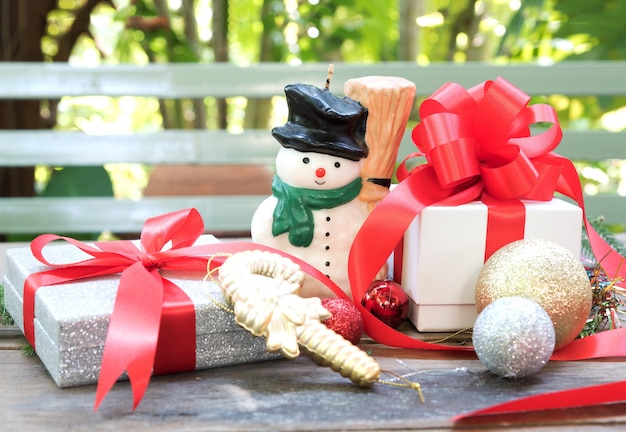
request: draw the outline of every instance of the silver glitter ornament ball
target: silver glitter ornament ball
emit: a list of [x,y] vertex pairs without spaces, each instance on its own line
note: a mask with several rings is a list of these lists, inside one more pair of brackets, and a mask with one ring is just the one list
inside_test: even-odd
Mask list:
[[473,330],[473,343],[476,354],[485,367],[493,373],[500,376],[510,378],[526,377],[534,374],[546,365],[555,348],[555,332],[553,323],[546,311],[533,301],[522,297],[506,297],[497,300],[490,304],[480,313],[475,322]]

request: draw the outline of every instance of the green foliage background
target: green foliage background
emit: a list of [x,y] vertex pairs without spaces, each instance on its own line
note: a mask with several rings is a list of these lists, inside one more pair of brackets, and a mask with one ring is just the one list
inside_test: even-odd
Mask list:
[[[422,65],[443,61],[456,62],[482,61],[504,63],[529,62],[547,65],[564,61],[626,59],[626,0],[311,0],[102,0],[91,12],[91,21],[73,47],[70,62],[82,65],[165,62],[229,62],[244,65],[260,62],[280,62],[294,64],[309,62],[361,62],[410,61]],[[212,99],[174,101],[145,98],[64,98],[58,105],[55,128],[87,131],[87,133],[145,131],[163,128],[223,128],[235,131],[243,127],[266,128],[281,121],[280,100]],[[548,95],[533,95],[536,102],[548,102],[556,108],[563,124],[570,128],[623,130],[626,126],[626,96],[607,97]],[[587,193],[626,192],[622,174],[626,169],[621,159],[577,164]],[[138,197],[147,181],[150,167],[108,166],[106,170],[113,183],[101,176],[95,190],[79,192],[90,194],[114,194],[121,197]],[[42,52],[52,60],[59,48],[59,42],[70,29],[75,17],[89,0],[58,0],[57,8],[48,15],[46,36],[41,40]],[[36,176],[43,194],[75,194],[71,187],[87,174],[85,169],[74,172],[62,168],[40,167]],[[410,122],[419,121],[416,113]]]

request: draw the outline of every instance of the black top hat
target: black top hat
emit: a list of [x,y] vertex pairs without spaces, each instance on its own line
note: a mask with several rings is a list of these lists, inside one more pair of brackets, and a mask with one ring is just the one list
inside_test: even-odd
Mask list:
[[365,141],[366,122],[368,113],[366,108],[358,102],[347,97],[340,98],[334,95],[327,89],[322,89],[306,84],[292,84],[285,87],[286,98],[289,110],[289,114],[287,123],[272,129],[272,134],[285,148],[291,148],[304,152],[317,152],[356,161],[368,156],[368,148]]

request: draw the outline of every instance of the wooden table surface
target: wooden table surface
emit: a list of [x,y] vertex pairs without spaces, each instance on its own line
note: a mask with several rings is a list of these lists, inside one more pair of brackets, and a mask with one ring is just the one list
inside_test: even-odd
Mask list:
[[[277,431],[298,430],[447,430],[455,427],[451,419],[455,415],[528,395],[626,379],[626,365],[619,361],[550,362],[539,374],[525,379],[511,380],[497,377],[488,372],[471,352],[444,352],[402,350],[385,347],[367,341],[361,345],[370,350],[383,369],[393,371],[421,384],[425,398],[422,405],[415,390],[376,384],[370,389],[361,389],[330,369],[317,366],[311,359],[302,356],[294,360],[279,360],[164,376],[154,377],[137,411],[132,411],[132,393],[128,382],[117,382],[97,412],[93,411],[95,385],[61,389],[56,386],[37,357],[24,357],[20,349],[26,342],[15,328],[0,327],[0,424],[3,430],[23,431],[112,430],[244,430],[248,431],[267,430]],[[626,429],[626,404],[613,404],[588,408],[549,411],[520,415],[484,416],[455,426],[497,430],[509,427],[549,430],[556,428],[575,430]]]
[[163,376],[153,377],[145,395],[136,411],[132,411],[132,393],[128,382],[118,382],[106,398],[98,411],[94,413],[95,385],[61,389],[56,387],[38,357],[24,357],[20,349],[27,344],[18,328],[0,325],[0,431],[130,430],[204,431],[375,430],[445,430],[463,428],[498,430],[507,428],[539,430],[626,430],[626,403],[591,407],[510,415],[486,416],[454,425],[452,418],[456,415],[526,396],[626,379],[626,366],[622,360],[563,362],[551,362],[534,377],[514,380],[497,377],[488,372],[472,352],[402,350],[382,346],[366,339],[360,345],[370,352],[383,369],[393,371],[421,384],[425,399],[422,405],[415,390],[378,384],[369,389],[362,389],[328,368],[320,367],[304,355],[294,360],[278,360]]

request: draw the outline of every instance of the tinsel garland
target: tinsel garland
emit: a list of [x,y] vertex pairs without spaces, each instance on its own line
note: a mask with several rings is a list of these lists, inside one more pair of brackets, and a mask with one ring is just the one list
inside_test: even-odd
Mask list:
[[622,327],[621,321],[619,315],[625,313],[624,308],[626,305],[626,289],[617,285],[618,281],[611,281],[604,273],[599,263],[594,266],[586,268],[591,283],[593,300],[590,316],[579,336],[582,338],[603,331]]
[[[590,316],[579,337],[585,337],[603,331],[622,327],[619,314],[624,314],[624,308],[626,304],[626,289],[619,286],[620,280],[609,280],[602,268],[602,257],[596,257],[598,262],[594,258],[586,231],[583,230],[582,243],[582,249],[583,261],[590,279],[593,292],[593,302]],[[626,256],[626,246],[610,230],[606,225],[603,216],[589,219],[590,224],[606,242],[622,256]]]

